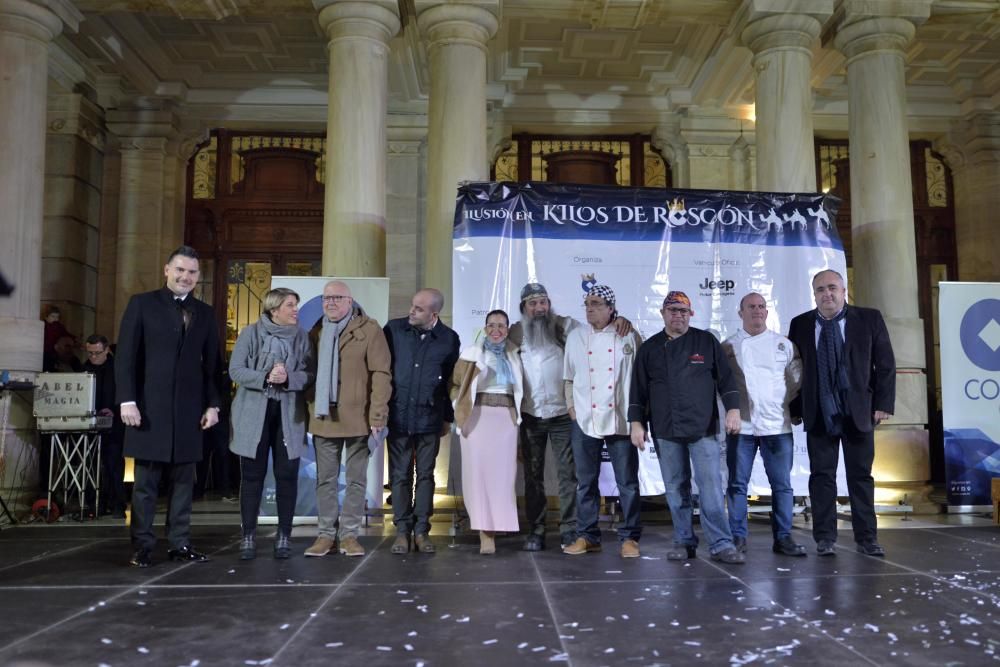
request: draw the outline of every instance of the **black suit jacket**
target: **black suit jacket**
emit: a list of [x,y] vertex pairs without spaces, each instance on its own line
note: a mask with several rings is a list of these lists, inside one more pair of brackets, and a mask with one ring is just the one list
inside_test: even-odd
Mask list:
[[[879,310],[849,305],[845,319],[845,353],[850,388],[848,409],[850,417],[859,432],[873,431],[873,411],[878,410],[893,414],[895,398],[895,365],[894,354],[884,320]],[[790,405],[791,416],[802,417],[806,431],[822,428],[822,417],[819,413],[816,342],[816,310],[812,310],[795,317],[791,322],[788,337],[800,351],[803,365],[802,387],[799,395]]]
[[165,288],[136,295],[130,299],[122,319],[116,353],[116,374],[117,404],[136,401],[142,420],[140,428],[126,428],[124,454],[143,460],[182,463],[196,462],[202,459],[202,435],[200,420],[206,407],[220,407],[219,375],[220,347],[213,309],[189,294],[184,305],[190,314],[190,322],[185,333],[182,316],[173,300],[173,294]]

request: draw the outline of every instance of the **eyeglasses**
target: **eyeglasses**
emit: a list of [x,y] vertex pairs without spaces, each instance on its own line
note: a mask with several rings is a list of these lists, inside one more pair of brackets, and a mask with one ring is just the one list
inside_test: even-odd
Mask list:
[[346,299],[350,299],[350,296],[338,295],[324,295],[321,300],[325,303],[332,303],[337,304],[341,302]]
[[666,311],[672,314],[687,315],[691,313],[690,309],[684,308],[666,308]]

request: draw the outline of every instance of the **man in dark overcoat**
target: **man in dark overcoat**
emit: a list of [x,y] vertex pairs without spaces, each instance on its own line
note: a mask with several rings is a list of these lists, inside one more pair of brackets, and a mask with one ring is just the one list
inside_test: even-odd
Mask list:
[[847,486],[856,550],[868,556],[885,557],[884,548],[878,543],[872,468],[875,451],[874,430],[883,421],[891,417],[895,406],[896,371],[894,353],[886,324],[880,310],[846,304],[846,282],[838,271],[827,269],[815,274],[812,285],[817,308],[792,318],[788,337],[800,352],[803,366],[801,393],[789,406],[792,419],[801,418],[806,432],[810,467],[809,489],[813,518],[813,533],[819,556],[835,556],[838,533],[836,504],[839,449],[843,450]]
[[190,545],[190,519],[196,463],[202,458],[202,432],[218,422],[220,394],[217,378],[220,359],[219,339],[212,308],[190,294],[199,280],[199,259],[195,249],[182,245],[170,255],[164,268],[165,288],[132,296],[125,310],[119,332],[116,372],[117,398],[126,429],[124,454],[135,458],[131,526],[132,554],[130,565],[148,568],[156,540],[153,525],[160,480],[166,476],[169,483],[167,528],[170,560],[205,562],[208,558]]

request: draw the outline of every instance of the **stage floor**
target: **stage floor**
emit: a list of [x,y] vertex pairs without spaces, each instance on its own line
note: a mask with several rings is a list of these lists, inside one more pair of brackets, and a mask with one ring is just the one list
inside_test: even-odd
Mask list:
[[297,554],[288,561],[272,561],[270,540],[262,538],[257,561],[242,562],[237,559],[238,528],[231,525],[197,525],[194,546],[213,554],[210,563],[177,565],[166,562],[163,543],[150,570],[126,568],[129,547],[125,526],[95,524],[16,527],[0,533],[0,665],[214,666],[219,665],[515,665],[562,663],[574,665],[802,664],[817,665],[982,665],[998,660],[1000,642],[1000,529],[986,520],[969,517],[930,517],[907,521],[881,517],[880,540],[888,552],[885,560],[855,554],[847,523],[843,524],[836,558],[816,558],[810,535],[797,518],[795,537],[810,548],[807,559],[772,555],[768,524],[754,520],[746,566],[723,566],[710,561],[703,547],[694,561],[666,562],[670,526],[646,526],[640,559],[620,560],[614,533],[605,530],[605,552],[571,557],[552,548],[559,535],[549,535],[550,550],[533,554],[520,551],[520,536],[500,537],[495,556],[479,556],[477,537],[465,533],[452,542],[446,521],[435,523],[437,554],[390,555],[391,527],[373,526],[361,540],[369,552],[364,558],[305,558],[300,555],[315,534],[315,527],[298,527],[294,539]]

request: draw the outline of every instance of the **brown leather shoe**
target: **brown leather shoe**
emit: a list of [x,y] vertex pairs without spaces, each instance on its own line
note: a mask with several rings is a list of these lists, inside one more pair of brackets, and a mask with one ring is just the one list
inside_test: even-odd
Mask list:
[[415,550],[416,550],[422,553],[435,553],[436,550],[435,546],[427,534],[417,534],[414,536]]
[[395,539],[390,550],[392,554],[406,555],[410,549],[410,540],[408,534],[399,534]]
[[322,557],[330,553],[335,547],[335,542],[334,540],[324,536],[319,536],[311,546],[305,550],[304,555],[307,557]]
[[340,540],[339,552],[349,557],[360,557],[365,555],[365,549],[358,541],[356,537],[352,536],[348,536]]
[[620,549],[620,556],[623,558],[638,558],[640,555],[639,545],[637,541],[631,539],[627,539],[622,542]]
[[602,551],[601,545],[588,542],[585,538],[579,537],[571,544],[563,548],[563,553],[570,555],[580,555],[588,553],[594,553]]

